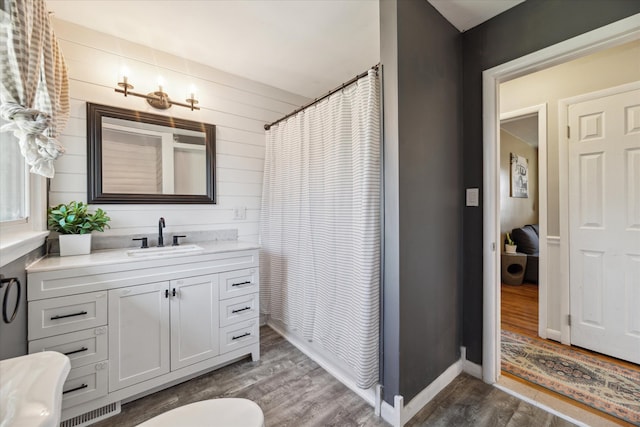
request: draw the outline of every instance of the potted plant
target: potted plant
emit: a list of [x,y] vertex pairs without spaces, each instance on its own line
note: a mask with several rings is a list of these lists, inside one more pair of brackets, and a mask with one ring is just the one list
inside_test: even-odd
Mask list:
[[89,254],[91,250],[91,231],[104,231],[105,227],[109,227],[108,223],[111,219],[106,214],[106,212],[99,208],[93,213],[88,212],[88,207],[85,203],[73,201],[67,204],[62,204],[48,209],[48,228],[59,233],[60,256],[67,256],[74,255]]
[[505,238],[505,252],[509,254],[514,254],[516,253],[516,249],[517,247],[515,243],[512,239],[509,233],[510,232],[507,232]]

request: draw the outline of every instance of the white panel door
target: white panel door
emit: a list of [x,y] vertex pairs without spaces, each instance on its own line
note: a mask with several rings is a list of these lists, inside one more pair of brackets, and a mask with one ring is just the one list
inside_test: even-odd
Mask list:
[[169,282],[159,282],[150,284],[129,287],[109,291],[109,357],[110,361],[109,384],[109,392],[114,391],[170,372],[169,347]]
[[575,104],[569,106],[568,116],[570,128],[569,149],[569,198],[571,337],[572,344],[636,363],[640,363],[640,90],[633,90]]
[[215,274],[171,281],[171,369],[173,370],[211,358],[219,354],[218,336],[219,332],[218,299],[218,275]]

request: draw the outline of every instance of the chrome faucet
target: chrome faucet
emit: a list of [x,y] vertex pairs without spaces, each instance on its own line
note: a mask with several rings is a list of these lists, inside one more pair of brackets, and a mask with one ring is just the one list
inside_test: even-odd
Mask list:
[[163,228],[167,227],[166,226],[165,223],[165,219],[162,217],[160,217],[158,225],[159,234],[158,237],[158,247],[162,247],[164,246],[163,237]]

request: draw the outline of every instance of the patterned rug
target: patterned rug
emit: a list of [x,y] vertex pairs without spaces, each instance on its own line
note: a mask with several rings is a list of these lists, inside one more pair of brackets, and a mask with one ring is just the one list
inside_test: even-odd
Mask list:
[[566,396],[577,401],[636,425],[640,426],[640,370],[633,370],[622,367],[594,358],[561,345],[524,336],[502,330],[502,370],[521,378]]

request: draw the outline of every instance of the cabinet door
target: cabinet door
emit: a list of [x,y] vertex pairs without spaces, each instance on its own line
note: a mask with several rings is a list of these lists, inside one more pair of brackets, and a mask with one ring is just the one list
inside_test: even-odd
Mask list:
[[109,290],[109,356],[110,362],[109,385],[109,391],[114,391],[158,376],[169,372],[170,368],[169,357],[169,293],[169,282],[160,282],[150,284],[134,286],[127,288]]
[[199,362],[215,356],[219,353],[218,346],[219,324],[218,317],[218,275],[208,275],[171,281],[171,369],[173,370]]

